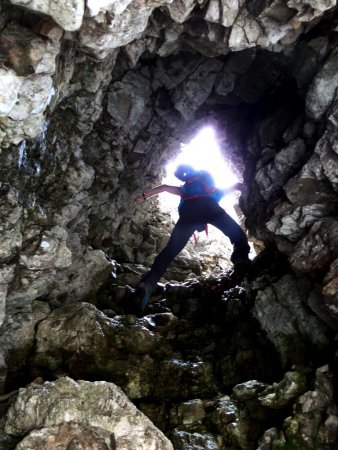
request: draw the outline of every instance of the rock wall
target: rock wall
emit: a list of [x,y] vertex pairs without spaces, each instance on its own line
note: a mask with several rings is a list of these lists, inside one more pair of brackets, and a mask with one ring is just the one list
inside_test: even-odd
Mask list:
[[[7,0],[0,3],[0,283],[0,387],[3,414],[12,405],[7,420],[3,415],[1,441],[5,448],[55,448],[46,441],[60,442],[60,449],[77,444],[83,432],[85,448],[126,448],[102,418],[84,424],[80,416],[36,423],[27,428],[14,425],[15,405],[11,390],[25,386],[39,376],[43,387],[44,381],[66,376],[91,384],[104,379],[107,396],[116,383],[172,441],[171,445],[157,429],[154,444],[140,437],[148,433],[148,422],[141,420],[139,437],[143,448],[190,448],[231,449],[334,448],[338,426],[334,381],[337,374],[336,349],[338,290],[337,194],[338,190],[337,123],[337,10],[335,1],[234,1],[158,0],[80,1]],[[222,152],[244,183],[240,204],[249,235],[265,249],[244,281],[230,274],[206,275],[214,261],[186,250],[166,274],[169,284],[160,286],[149,309],[152,315],[139,321],[126,313],[126,297],[171,233],[172,219],[159,211],[157,202],[152,200],[136,208],[133,204],[134,195],[160,182],[165,164],[206,124],[214,127]],[[14,401],[29,404],[30,384]],[[59,383],[67,394],[68,377]],[[44,387],[36,391],[42,402]],[[73,391],[68,396],[82,402]],[[70,437],[61,443],[63,433]]]

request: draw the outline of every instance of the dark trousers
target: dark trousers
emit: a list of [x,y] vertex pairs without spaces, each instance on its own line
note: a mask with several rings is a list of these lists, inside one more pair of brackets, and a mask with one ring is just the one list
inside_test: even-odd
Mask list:
[[213,225],[224,233],[230,240],[233,245],[233,252],[231,256],[231,261],[235,264],[239,262],[248,260],[248,256],[250,249],[246,235],[239,225],[219,206],[217,202],[212,199],[208,198],[198,198],[185,202],[180,211],[180,217],[173,230],[170,238],[165,248],[159,254],[156,258],[149,273],[147,275],[144,280],[155,290],[157,283],[171,262],[185,246],[194,232],[206,223]]

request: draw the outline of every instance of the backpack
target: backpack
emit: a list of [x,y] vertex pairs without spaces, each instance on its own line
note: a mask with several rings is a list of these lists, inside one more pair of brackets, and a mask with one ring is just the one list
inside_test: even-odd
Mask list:
[[[181,201],[179,205],[179,210],[185,201],[197,198],[204,197],[210,197],[214,198],[217,202],[221,199],[223,195],[221,191],[215,187],[214,179],[207,171],[203,170],[196,172],[193,176],[186,180],[185,184],[181,188],[182,194]],[[205,231],[208,236],[208,227],[206,223],[196,230],[199,231]],[[195,232],[193,235],[196,244],[199,240]]]
[[213,178],[206,170],[202,170],[195,173],[192,177],[188,179],[182,187],[182,198],[183,202],[189,200],[196,198],[203,197],[210,197],[214,198],[217,202],[221,199],[222,195],[221,191],[215,187],[215,183]]

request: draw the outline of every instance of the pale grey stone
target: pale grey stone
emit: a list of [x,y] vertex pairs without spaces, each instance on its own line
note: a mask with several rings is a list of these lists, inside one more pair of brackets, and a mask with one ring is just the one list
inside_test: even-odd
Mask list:
[[170,3],[167,7],[169,13],[171,17],[175,22],[180,24],[184,22],[188,17],[191,12],[197,4],[197,0],[176,0],[167,3]]
[[53,83],[51,76],[47,75],[36,75],[36,76],[25,78],[22,83],[20,91],[20,96],[19,100],[9,113],[10,118],[16,121],[27,121],[31,116],[38,115],[44,112],[50,101],[52,95],[54,94]]
[[100,12],[111,11],[115,14],[121,14],[128,6],[133,0],[117,0],[119,1],[113,0],[87,0],[86,5],[88,9],[91,16],[97,16]]
[[[175,107],[182,115],[186,119],[190,118],[198,107],[204,103],[211,91],[216,77],[222,66],[220,62],[216,60],[212,60],[201,64],[189,77],[188,79],[175,89],[172,97]],[[196,95],[197,91],[199,95]]]
[[52,17],[54,21],[60,25],[64,30],[71,31],[75,31],[79,29],[82,23],[85,4],[84,0],[64,0],[55,2],[54,0],[50,0],[46,1],[42,0],[10,0],[12,4],[25,7],[34,11],[43,13]]
[[266,48],[269,44],[269,39],[265,36],[262,28],[258,21],[253,18],[244,7],[241,13],[237,16],[235,21],[231,29],[231,33],[229,39],[229,48],[234,51],[237,51],[257,45],[260,45]]
[[71,422],[79,426],[100,428],[114,435],[116,449],[135,448],[161,450],[172,450],[172,444],[128,399],[121,389],[113,384],[102,381],[90,382],[81,380],[77,382],[67,377],[63,377],[54,382],[47,382],[42,385],[32,384],[25,389],[21,389],[14,405],[10,408],[6,424],[6,432],[16,435],[21,435],[35,429],[57,426]]
[[258,292],[253,312],[255,316],[280,354],[283,365],[287,365],[290,361],[301,362],[303,358],[302,340],[301,336],[307,336],[308,342],[318,348],[323,347],[327,344],[328,340],[326,333],[326,329],[322,322],[305,307],[304,303],[310,294],[311,287],[306,285],[302,280],[298,280],[290,275],[286,275],[271,286],[263,290]]
[[109,21],[105,15],[92,18],[86,18],[80,30],[79,41],[81,45],[91,50],[98,58],[105,58],[112,50],[130,43],[135,39],[140,38],[142,33],[146,28],[149,17],[155,8],[162,5],[166,4],[171,0],[149,0],[140,10],[138,0],[133,0],[128,7],[119,14],[112,11],[109,16]]
[[39,301],[32,301],[25,297],[18,304],[14,304],[7,298],[5,321],[0,328],[0,391],[4,392],[5,387],[12,383],[18,376],[21,377],[25,370],[27,359],[34,346],[35,335],[37,324],[47,316],[50,312],[50,308],[47,303]]
[[220,6],[218,0],[210,0],[209,3],[205,16],[205,19],[208,21],[218,23],[220,19],[220,11],[221,13]]
[[222,13],[221,22],[224,26],[225,27],[230,27],[234,24],[240,10],[244,5],[244,0],[230,0],[226,2],[222,2]]
[[260,403],[264,406],[270,408],[276,409],[280,409],[284,407],[288,404],[294,399],[298,397],[305,392],[307,388],[307,384],[306,373],[299,372],[295,371],[286,372],[282,381],[273,385],[270,389],[267,389],[269,392],[266,396],[264,392],[259,398]]
[[25,254],[23,253],[20,258],[20,263],[31,271],[46,270],[53,268],[58,269],[68,267],[71,263],[71,253],[66,244],[67,234],[66,230],[58,226],[56,226],[50,230],[46,231],[42,236],[38,247],[33,255]]
[[16,446],[17,450],[27,450],[31,449],[38,450],[54,450],[64,448],[70,449],[73,448],[91,450],[117,450],[114,440],[114,434],[99,427],[80,424],[71,422],[67,422],[57,426],[39,429],[32,431],[19,442]]
[[306,108],[311,118],[318,120],[323,116],[333,101],[335,97],[338,86],[338,51],[334,50],[324,65],[319,71],[316,76],[307,94],[306,101]]
[[297,16],[296,16],[299,21],[306,22],[310,21],[317,17],[321,15],[326,11],[336,6],[335,0],[318,0],[320,1],[314,0],[288,0],[287,3],[288,7],[293,8],[297,10]]
[[21,85],[23,80],[16,75],[14,71],[8,69],[0,68],[0,117],[4,116],[8,116],[11,111],[16,103],[18,99],[18,95],[20,91]]

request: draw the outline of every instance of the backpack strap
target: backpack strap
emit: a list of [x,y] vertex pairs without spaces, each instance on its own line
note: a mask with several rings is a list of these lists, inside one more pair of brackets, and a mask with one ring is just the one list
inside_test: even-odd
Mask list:
[[214,193],[216,191],[216,187],[209,187],[202,176],[195,176],[187,180],[185,184],[191,184],[194,182],[199,181],[201,184],[205,192],[205,194],[196,194],[188,196],[187,196],[183,194],[182,196],[184,200],[189,200],[202,197],[207,197]]

